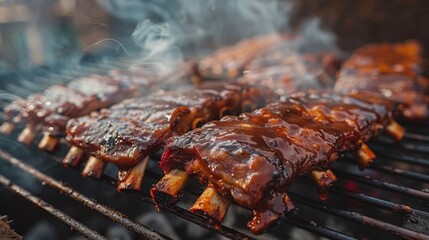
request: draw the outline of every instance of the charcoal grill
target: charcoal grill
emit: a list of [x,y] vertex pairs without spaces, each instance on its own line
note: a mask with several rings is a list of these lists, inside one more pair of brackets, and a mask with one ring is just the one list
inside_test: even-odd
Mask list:
[[[306,233],[296,229],[301,229],[318,236],[330,239],[353,239],[367,237],[394,237],[408,239],[429,239],[429,131],[426,126],[403,123],[408,131],[403,142],[396,143],[382,136],[369,144],[378,156],[374,164],[366,171],[359,171],[353,159],[344,159],[334,164],[333,170],[339,178],[339,182],[328,190],[328,201],[321,201],[315,192],[310,180],[304,177],[299,179],[293,186],[289,195],[299,209],[297,215],[288,217],[275,229],[269,231],[262,238],[275,237],[282,239]],[[156,155],[146,171],[142,192],[128,191],[115,193],[111,196],[102,194],[105,188],[115,191],[116,179],[108,171],[98,180],[81,178],[78,169],[62,167],[61,160],[68,147],[62,142],[61,151],[54,154],[48,154],[41,151],[34,146],[24,146],[16,141],[16,136],[0,136],[0,189],[4,191],[1,202],[10,204],[0,206],[0,210],[5,211],[19,224],[20,219],[16,216],[22,202],[12,203],[3,200],[13,196],[21,198],[33,203],[32,208],[25,208],[26,214],[34,214],[42,209],[72,230],[89,239],[106,239],[105,232],[100,231],[100,225],[87,223],[87,218],[70,209],[76,208],[90,211],[89,216],[96,214],[102,215],[105,222],[115,221],[134,234],[134,238],[161,239],[170,239],[168,233],[136,221],[134,210],[126,214],[115,209],[125,208],[111,203],[116,199],[123,203],[143,204],[152,210],[156,208],[149,195],[149,187],[161,179],[162,174],[156,165]],[[101,73],[113,68],[125,68],[137,60],[129,57],[105,55],[101,57],[94,56],[80,60],[75,63],[59,63],[55,66],[47,66],[16,73],[2,75],[0,91],[2,107],[13,99],[13,95],[24,97],[31,93],[39,91],[55,83],[69,81],[77,77],[95,73]],[[244,222],[237,220],[246,218],[248,211],[232,205],[227,217],[236,219],[233,223],[215,227],[203,216],[191,213],[184,202],[187,198],[196,199],[202,192],[204,187],[193,181],[185,187],[183,194],[185,199],[170,207],[163,207],[160,211],[176,216],[178,221],[192,223],[209,230],[213,234],[232,239],[253,239],[257,237],[244,230]],[[60,201],[54,201],[46,195],[46,190],[51,192]],[[144,210],[138,214],[145,215]],[[34,181],[38,184],[28,184]]]

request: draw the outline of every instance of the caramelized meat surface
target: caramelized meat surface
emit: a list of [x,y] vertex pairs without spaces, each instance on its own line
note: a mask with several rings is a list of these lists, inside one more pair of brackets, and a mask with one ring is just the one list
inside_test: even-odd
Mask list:
[[104,107],[117,102],[127,97],[131,97],[137,93],[140,88],[128,81],[121,81],[107,76],[93,75],[88,77],[78,79],[73,81],[66,85],[55,85],[45,90],[44,92],[31,95],[25,99],[20,99],[13,102],[4,108],[4,121],[11,122],[18,124],[24,123],[35,129],[42,127],[46,127],[54,135],[63,134],[65,125],[68,119],[81,116],[89,113],[94,110]]
[[265,92],[258,88],[243,84],[233,83],[210,83],[201,85],[200,88],[186,91],[155,93],[145,97],[127,100],[111,107],[81,118],[73,119],[68,123],[67,132],[67,139],[71,144],[80,148],[102,160],[109,161],[125,168],[133,166],[145,157],[159,149],[166,138],[176,135],[181,135],[193,128],[201,125],[205,122],[229,114],[238,114],[247,109],[254,109],[265,104]]
[[355,133],[361,136],[358,138],[365,142],[375,135],[392,121],[393,117],[397,115],[397,111],[401,108],[401,105],[386,99],[381,95],[369,92],[362,92],[346,95],[342,95],[336,94],[330,91],[315,91],[311,90],[294,93],[289,97],[282,97],[280,101],[302,106],[301,112],[305,115],[324,124],[336,124],[342,121],[351,127]]
[[256,55],[277,44],[285,39],[285,36],[275,34],[275,35],[260,36],[243,40],[232,46],[219,49],[209,56],[199,61],[196,66],[197,75],[202,79],[215,79],[236,78],[240,76],[244,68]]
[[310,89],[319,89],[332,88],[334,84],[335,75],[337,68],[338,56],[333,53],[299,53],[292,47],[290,42],[278,44],[253,59],[245,68],[242,76],[239,81],[252,84],[258,84],[274,90],[279,95],[285,95],[290,94],[299,90]]
[[425,91],[428,85],[428,81],[421,76],[421,71],[420,67],[421,61],[420,54],[420,44],[411,41],[401,44],[376,44],[365,46],[355,51],[348,61],[345,62],[340,72],[338,81],[335,86],[335,90],[339,92],[344,93],[363,91],[370,91],[379,93],[389,99],[407,104],[407,106],[402,112],[404,117],[408,119],[419,119],[426,118],[428,114],[427,104],[424,98]]
[[[237,204],[253,210],[254,215],[248,226],[252,232],[258,234],[264,231],[272,224],[280,219],[289,211],[287,191],[296,177],[307,174],[314,170],[327,170],[330,166],[342,153],[358,151],[360,141],[375,135],[380,127],[384,127],[390,121],[392,106],[374,95],[339,96],[328,92],[320,94],[314,92],[298,93],[291,97],[257,110],[237,116],[227,116],[218,121],[213,121],[183,135],[171,138],[166,144],[160,167],[166,172],[176,169],[184,169],[187,173],[197,176],[202,182],[206,182],[223,196],[234,200]],[[380,100],[376,104],[366,100],[367,97]]]

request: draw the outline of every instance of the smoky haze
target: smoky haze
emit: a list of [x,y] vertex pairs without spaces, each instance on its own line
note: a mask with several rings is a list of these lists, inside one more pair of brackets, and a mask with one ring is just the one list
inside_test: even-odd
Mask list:
[[101,2],[109,12],[119,18],[136,23],[136,27],[131,36],[135,44],[142,48],[142,60],[153,61],[163,64],[166,68],[177,65],[183,61],[184,56],[200,56],[222,46],[236,42],[244,38],[277,32],[290,32],[289,23],[289,17],[293,7],[292,2],[281,2],[268,0],[264,1],[246,0],[226,1],[210,0],[206,1],[192,0],[182,1],[115,1]]

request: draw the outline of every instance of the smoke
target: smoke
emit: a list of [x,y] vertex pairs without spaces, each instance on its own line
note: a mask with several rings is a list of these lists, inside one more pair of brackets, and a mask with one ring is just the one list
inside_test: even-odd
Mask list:
[[322,29],[321,23],[318,18],[311,18],[304,22],[300,28],[298,32],[302,40],[297,42],[297,47],[300,51],[305,52],[319,53],[324,52],[340,52],[336,44],[336,36],[332,32]]
[[173,69],[179,64],[183,62],[183,57],[182,52],[176,44],[176,40],[173,36],[169,23],[154,23],[150,20],[146,20],[138,24],[134,32],[131,36],[133,40],[136,44],[142,48],[142,53],[143,57],[142,62],[151,62],[156,63],[159,70],[168,72]]
[[170,1],[131,1],[104,1],[100,2],[110,13],[119,18],[137,23],[136,27],[131,36],[135,44],[142,49],[141,62],[156,62],[164,69],[171,69],[184,62],[184,56],[197,57],[222,46],[236,42],[244,38],[281,31],[286,32],[290,31],[289,22],[293,4],[286,1],[281,2],[272,0],[261,1],[255,0],[244,0],[228,1],[208,0],[204,1],[194,0]]

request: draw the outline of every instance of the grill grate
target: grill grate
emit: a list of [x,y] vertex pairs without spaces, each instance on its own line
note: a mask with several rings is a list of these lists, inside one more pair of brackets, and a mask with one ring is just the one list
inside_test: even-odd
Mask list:
[[8,179],[1,175],[0,176],[0,184],[31,202],[37,206],[42,208],[56,218],[67,225],[79,232],[83,236],[87,237],[89,239],[97,240],[101,240],[108,239],[103,236],[97,232],[93,230],[71,217],[39,198],[33,195],[26,190],[13,183]]
[[[322,202],[313,197],[311,192],[292,188],[290,198],[302,208],[297,216],[286,218],[283,225],[291,225],[330,239],[354,239],[362,237],[353,233],[340,231],[335,228],[316,224],[317,219],[306,215],[305,212],[320,212],[322,217],[334,216],[347,223],[358,225],[359,229],[368,229],[407,239],[429,239],[429,230],[425,219],[429,219],[429,207],[424,204],[429,202],[429,191],[417,189],[429,183],[429,131],[417,126],[405,126],[409,131],[403,143],[394,143],[383,137],[370,144],[378,156],[374,164],[367,170],[359,172],[355,163],[350,158],[335,164],[333,170],[340,180],[338,184],[328,190],[330,198],[328,202]],[[71,66],[67,64],[51,67],[45,67],[19,73],[7,74],[0,77],[5,83],[0,91],[0,108],[14,98],[9,93],[23,97],[31,93],[39,91],[55,83],[69,81],[77,77],[99,72],[104,72],[112,68],[125,68],[135,60],[128,58],[102,57]],[[70,187],[55,178],[33,166],[30,159],[20,159],[13,157],[13,151],[3,148],[0,152],[0,159],[27,175],[32,176],[45,185],[60,192],[64,195],[86,207],[101,214],[143,237],[151,239],[168,239],[168,237],[134,220],[121,212],[113,210],[108,206],[99,203],[76,190],[81,186]],[[15,193],[41,207],[62,222],[75,230],[80,234],[91,239],[106,239],[102,235],[69,216],[57,208],[47,203],[43,197],[36,197],[9,178],[0,174],[0,184]],[[217,229],[202,216],[190,212],[179,204],[161,209],[187,221],[192,222],[225,237],[233,239],[253,239],[257,237],[237,230],[230,226],[222,225]],[[60,156],[47,155],[30,147],[31,153],[43,155],[43,164],[61,166]],[[125,192],[121,194],[138,200],[146,204],[154,205],[147,192]],[[197,184],[188,184],[184,190],[184,195],[199,196],[202,192],[204,187]],[[163,176],[156,170],[150,167],[146,172],[145,181],[150,179],[156,182]],[[117,180],[106,174],[99,180],[115,189]],[[311,189],[311,182],[305,177],[298,180],[297,184]],[[280,227],[272,233],[283,237],[284,232]],[[390,221],[390,216],[397,215],[404,221]],[[349,188],[345,183],[356,185],[359,189]],[[370,212],[369,209],[376,209],[377,213]],[[17,144],[12,138],[4,137]],[[386,211],[381,215],[377,211]],[[387,192],[383,195],[378,192]]]
[[[32,167],[13,157],[6,152],[0,151],[0,157],[8,162],[14,166],[19,168],[29,174],[35,177],[40,181],[49,186],[57,190],[70,197],[89,208],[98,212],[115,221],[119,223],[128,229],[137,233],[149,239],[169,239],[169,238],[159,233],[158,233],[142,224],[136,222],[132,220],[128,217],[120,212],[113,210],[94,201],[82,194],[71,188],[66,186],[62,183],[52,178]],[[59,219],[65,223],[69,220],[65,218]],[[3,185],[5,182],[0,181]]]

